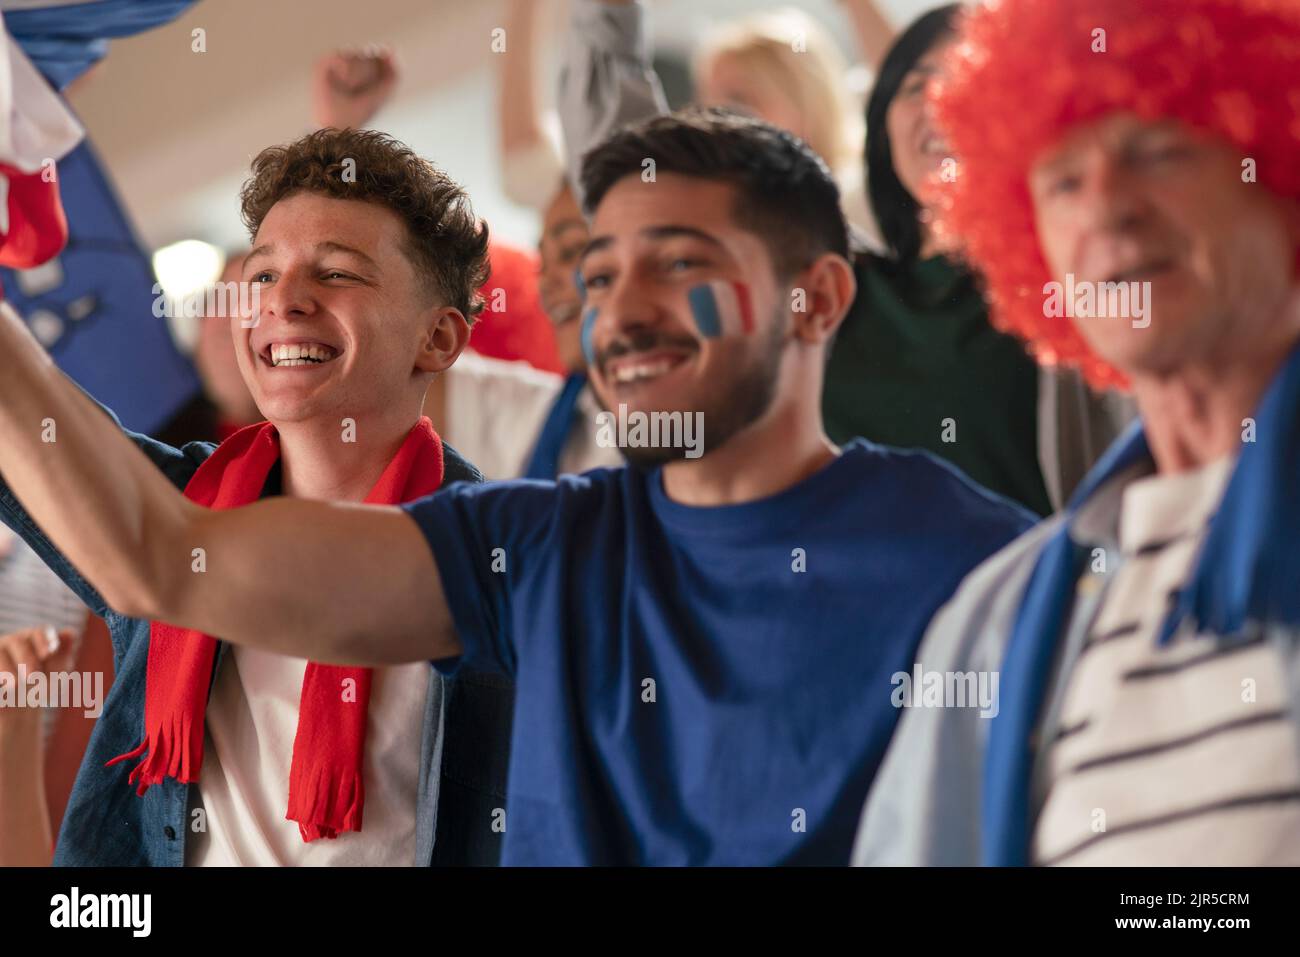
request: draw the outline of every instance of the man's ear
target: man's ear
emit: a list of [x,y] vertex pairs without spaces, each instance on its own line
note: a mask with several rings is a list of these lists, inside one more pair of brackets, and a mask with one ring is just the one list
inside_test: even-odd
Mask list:
[[791,290],[790,310],[794,320],[795,336],[808,344],[821,344],[830,339],[847,313],[856,295],[856,279],[850,263],[843,257],[834,253],[824,253],[800,274]]
[[430,310],[429,318],[415,363],[416,370],[423,372],[442,372],[452,365],[469,343],[470,326],[464,315],[455,307],[445,306]]

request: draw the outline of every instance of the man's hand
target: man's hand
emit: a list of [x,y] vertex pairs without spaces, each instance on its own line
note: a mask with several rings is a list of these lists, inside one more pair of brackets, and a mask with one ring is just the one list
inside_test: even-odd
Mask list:
[[873,0],[839,0],[853,22],[862,56],[873,73],[878,73],[884,59],[897,37],[897,32],[891,23],[882,13]]
[[[30,753],[32,748],[40,749],[42,709],[25,706],[24,687],[19,678],[37,673],[52,674],[68,669],[72,662],[72,649],[76,634],[68,629],[56,631],[53,627],[27,629],[0,637],[0,688],[7,689],[0,692],[0,767],[8,768],[11,755],[18,752]],[[15,695],[14,706],[4,706],[4,696],[10,693]]]
[[377,45],[367,47],[342,50],[325,55],[315,65],[313,77],[313,117],[320,127],[350,128],[363,129],[391,97],[399,78],[397,62],[391,50]]
[[45,792],[44,739],[42,732],[42,708],[26,707],[24,678],[39,672],[50,674],[65,670],[71,665],[74,632],[47,627],[30,629],[0,637],[0,866],[46,866],[50,863],[53,838]]

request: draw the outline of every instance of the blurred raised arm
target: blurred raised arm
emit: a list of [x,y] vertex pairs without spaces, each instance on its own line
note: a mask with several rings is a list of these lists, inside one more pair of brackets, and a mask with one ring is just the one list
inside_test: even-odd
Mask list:
[[359,129],[366,128],[375,115],[390,100],[400,78],[398,62],[392,50],[382,45],[374,44],[365,47],[339,49],[319,58],[313,68],[312,91],[313,119],[318,127],[351,128]]
[[505,27],[507,44],[503,52],[497,54],[498,72],[498,110],[503,188],[507,196],[518,204],[542,209],[556,193],[563,176],[563,166],[555,146],[547,135],[540,121],[540,105],[536,90],[536,56],[540,41],[538,10],[544,5],[542,0],[509,0],[506,11]]
[[881,13],[874,0],[841,0],[841,4],[846,10],[852,20],[860,51],[864,60],[874,73],[878,73],[883,59],[896,38],[896,32],[893,26]]
[[582,201],[578,178],[583,154],[623,126],[668,111],[666,98],[652,66],[642,3],[631,0],[575,0],[559,81],[558,105],[564,137],[567,174],[575,195]]

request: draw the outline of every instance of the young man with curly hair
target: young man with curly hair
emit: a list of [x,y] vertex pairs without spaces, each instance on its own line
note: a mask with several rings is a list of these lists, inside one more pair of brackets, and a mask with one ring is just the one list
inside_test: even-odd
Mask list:
[[[497,679],[448,682],[426,664],[368,669],[338,668],[224,644],[220,636],[118,612],[58,549],[2,484],[0,514],[110,627],[117,676],[77,778],[57,843],[56,865],[394,865],[495,862],[499,843],[492,812],[502,805],[511,690]],[[177,449],[129,431],[125,434],[187,499],[215,508],[230,508],[275,495],[336,502],[404,503],[459,480],[480,481],[478,471],[441,440],[421,412],[428,383],[460,355],[482,303],[477,291],[487,273],[487,232],[459,185],[401,144],[377,132],[325,129],[256,156],[241,206],[253,243],[241,276],[258,294],[256,315],[203,319],[231,323],[241,374],[266,421],[243,429],[218,446],[194,442]],[[208,559],[198,547],[187,559],[200,582]],[[78,392],[86,416],[102,414]]]

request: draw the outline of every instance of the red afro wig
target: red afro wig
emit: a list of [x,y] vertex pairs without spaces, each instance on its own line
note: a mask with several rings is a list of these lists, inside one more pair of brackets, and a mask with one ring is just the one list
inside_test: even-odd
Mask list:
[[[1042,288],[1051,278],[1039,247],[1026,176],[1038,155],[1079,125],[1121,109],[1148,120],[1174,119],[1255,159],[1258,181],[1283,198],[1300,196],[1300,0],[991,0],[984,6],[962,12],[959,39],[947,55],[942,78],[928,93],[958,163],[958,175],[937,194],[932,205],[936,235],[958,248],[985,279],[993,325],[1027,340],[1031,352],[1044,364],[1076,365],[1094,388],[1127,387],[1126,376],[1094,354],[1069,319],[1044,317]],[[1093,52],[1098,30],[1104,30],[1105,52]]]

